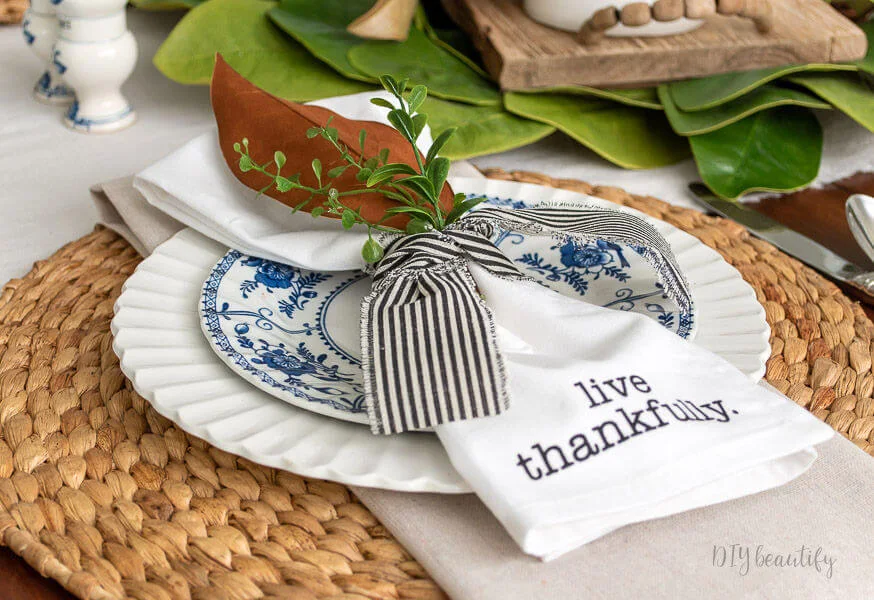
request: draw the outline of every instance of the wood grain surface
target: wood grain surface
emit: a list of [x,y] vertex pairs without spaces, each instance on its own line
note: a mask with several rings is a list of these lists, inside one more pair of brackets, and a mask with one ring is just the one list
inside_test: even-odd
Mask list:
[[762,35],[752,21],[738,17],[711,16],[700,29],[685,34],[662,37],[607,38],[597,45],[587,46],[578,42],[575,34],[543,26],[528,18],[521,8],[521,0],[443,0],[444,6],[456,22],[470,35],[481,54],[487,69],[503,89],[511,90],[575,84],[606,87],[643,85],[728,72],[813,62],[839,62],[859,59],[865,55],[867,44],[865,35],[861,30],[822,0],[770,0],[777,16],[772,31]]
[[[849,195],[856,193],[874,194],[874,173],[865,173],[840,181],[818,190],[807,190],[777,198],[768,199],[754,205],[757,209],[820,242],[847,258],[863,266],[874,267],[853,241],[844,218],[844,203]],[[22,559],[7,548],[0,548],[0,598],[7,600],[69,600],[74,598],[53,581],[43,578]],[[874,320],[874,310],[866,309],[869,316]]]

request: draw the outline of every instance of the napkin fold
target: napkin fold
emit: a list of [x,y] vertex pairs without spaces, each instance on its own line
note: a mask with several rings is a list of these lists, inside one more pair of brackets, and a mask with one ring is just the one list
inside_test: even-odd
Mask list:
[[[549,560],[622,526],[743,496],[782,485],[805,471],[817,456],[813,446],[829,438],[833,430],[785,398],[759,387],[719,356],[682,340],[646,316],[596,307],[556,293],[535,283],[498,277],[470,261],[470,272],[491,311],[512,399],[511,407],[501,415],[440,425],[435,430],[455,466],[526,554]],[[247,180],[245,172],[234,172],[228,147],[236,137],[245,137],[247,129],[231,116],[255,109],[234,86],[224,91],[238,99],[236,105],[214,98],[220,133],[203,135],[139,174],[133,183],[150,205],[182,223],[244,253],[313,270],[349,270],[363,267],[360,250],[367,233],[343,230],[337,220],[312,218],[250,188],[264,183]],[[321,103],[350,119],[384,122],[384,113],[359,95]],[[273,98],[266,123],[275,123],[292,106]],[[445,385],[456,385],[469,375],[443,367]],[[303,135],[298,125],[260,149],[264,153],[282,143],[286,135]],[[420,139],[423,152],[431,142],[427,130]],[[294,107],[294,122],[308,110]],[[306,163],[297,156],[292,173]],[[232,85],[245,85],[231,76]]]

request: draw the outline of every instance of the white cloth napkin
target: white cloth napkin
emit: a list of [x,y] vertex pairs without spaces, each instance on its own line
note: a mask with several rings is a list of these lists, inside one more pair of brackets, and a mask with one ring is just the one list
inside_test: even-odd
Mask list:
[[474,278],[494,313],[511,386],[512,406],[500,417],[445,424],[435,429],[456,468],[525,552],[549,560],[622,526],[740,497],[782,485],[804,472],[817,456],[812,446],[831,438],[832,429],[786,398],[757,385],[723,359],[680,338],[643,315],[600,308],[547,290],[538,284],[506,281],[473,265]]
[[[472,265],[474,277],[494,313],[512,391],[512,409],[498,417],[439,426],[436,431],[454,464],[525,552],[548,560],[622,526],[728,500],[778,486],[806,471],[817,455],[812,446],[829,438],[833,430],[787,399],[755,385],[721,358],[682,340],[644,316],[595,307],[530,284],[501,280]],[[366,233],[343,231],[336,221],[291,213],[286,206],[243,187],[226,168],[214,133],[196,139],[138,175],[134,184],[152,206],[198,231],[245,253],[310,269],[343,270],[362,267],[360,251]],[[318,103],[352,118],[383,121],[382,112],[368,103],[368,93]],[[431,141],[426,131],[421,142],[424,149]]]

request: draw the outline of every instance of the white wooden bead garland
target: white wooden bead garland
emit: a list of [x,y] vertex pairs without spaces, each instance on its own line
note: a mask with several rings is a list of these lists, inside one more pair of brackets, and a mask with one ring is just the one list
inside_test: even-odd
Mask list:
[[24,15],[22,32],[25,40],[32,50],[43,62],[45,66],[45,70],[34,86],[34,95],[37,100],[50,104],[67,104],[73,101],[74,93],[64,84],[59,64],[53,60],[54,46],[59,34],[59,22],[54,4],[51,0],[33,0]]
[[136,63],[137,49],[135,39],[127,28],[125,8],[126,0],[51,0],[56,2],[60,23],[60,35],[55,47],[55,58],[63,67],[65,81],[75,90],[76,99],[66,115],[65,123],[74,130],[86,133],[107,133],[125,128],[135,123],[136,115],[128,101],[121,93],[121,86],[130,76]]

